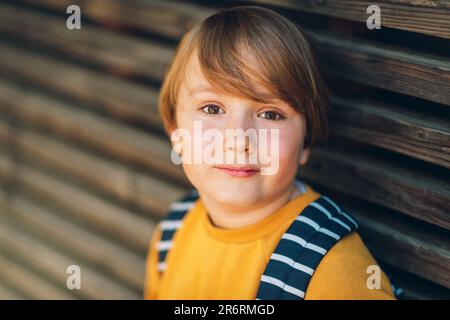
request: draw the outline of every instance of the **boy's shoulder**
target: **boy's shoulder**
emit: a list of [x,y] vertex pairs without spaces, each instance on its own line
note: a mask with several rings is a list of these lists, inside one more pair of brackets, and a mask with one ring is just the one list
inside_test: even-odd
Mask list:
[[[395,299],[391,286],[390,280],[380,267],[361,238],[358,232],[354,231],[345,236],[333,246],[323,258],[317,267],[309,285],[306,298],[312,299]],[[379,287],[373,288],[368,284],[370,279],[374,276],[378,277],[379,281]]]

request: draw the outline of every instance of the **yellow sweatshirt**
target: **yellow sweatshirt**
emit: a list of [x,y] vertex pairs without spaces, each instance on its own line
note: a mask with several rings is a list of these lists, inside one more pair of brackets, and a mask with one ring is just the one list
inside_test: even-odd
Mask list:
[[[184,216],[182,228],[176,231],[173,241],[173,246],[166,257],[166,270],[160,275],[157,269],[158,255],[156,244],[160,240],[161,232],[157,227],[152,237],[146,267],[146,281],[144,287],[144,299],[255,299],[258,289],[261,276],[270,257],[282,235],[297,216],[307,205],[317,199],[320,195],[307,185],[307,191],[291,200],[271,215],[252,225],[236,229],[223,229],[213,225],[201,200],[196,200],[194,207]],[[369,276],[367,267],[377,264],[357,233],[353,232],[344,237],[331,248],[321,261],[312,277],[304,299],[394,299],[388,278],[381,271],[381,289],[369,289],[366,284]]]

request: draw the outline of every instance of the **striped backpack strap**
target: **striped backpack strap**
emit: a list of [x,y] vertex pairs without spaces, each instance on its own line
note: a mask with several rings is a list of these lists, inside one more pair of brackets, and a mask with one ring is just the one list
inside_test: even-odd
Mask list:
[[293,222],[282,236],[268,262],[261,278],[256,300],[285,300],[304,299],[309,282],[316,268],[329,249],[343,237],[358,228],[357,222],[348,214],[343,212],[329,197],[322,196],[307,206]]
[[183,218],[187,213],[194,205],[199,196],[197,190],[190,190],[184,197],[170,205],[169,211],[165,218],[160,222],[159,226],[162,232],[161,238],[157,244],[158,256],[158,271],[163,272],[166,267],[165,261],[168,253],[172,246],[172,240],[176,231],[181,227]]

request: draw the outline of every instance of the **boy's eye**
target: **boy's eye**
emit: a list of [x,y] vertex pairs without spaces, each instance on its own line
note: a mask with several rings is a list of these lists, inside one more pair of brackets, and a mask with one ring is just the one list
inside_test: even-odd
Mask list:
[[259,114],[264,118],[268,120],[279,120],[284,119],[284,117],[281,113],[274,111],[266,111]]
[[220,107],[214,104],[209,104],[201,108],[202,111],[208,114],[217,114],[224,113],[223,109]]

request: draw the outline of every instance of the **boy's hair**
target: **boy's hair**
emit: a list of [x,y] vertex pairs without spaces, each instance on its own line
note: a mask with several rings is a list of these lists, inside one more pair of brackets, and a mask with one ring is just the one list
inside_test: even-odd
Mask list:
[[[308,147],[328,139],[327,103],[328,91],[322,79],[314,51],[302,32],[296,25],[280,14],[261,6],[237,6],[219,11],[193,27],[190,31],[186,33],[178,46],[161,88],[159,99],[159,108],[166,131],[176,126],[176,114],[177,99],[180,85],[185,79],[185,67],[192,54],[196,52],[204,77],[214,86],[231,95],[241,96],[262,103],[267,103],[274,97],[286,102],[306,118],[307,130],[304,146]],[[267,92],[257,92],[255,84],[267,90]]]

